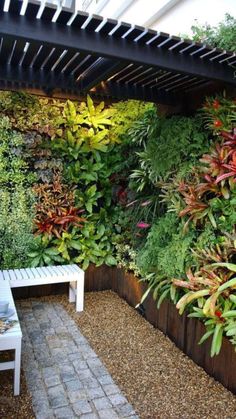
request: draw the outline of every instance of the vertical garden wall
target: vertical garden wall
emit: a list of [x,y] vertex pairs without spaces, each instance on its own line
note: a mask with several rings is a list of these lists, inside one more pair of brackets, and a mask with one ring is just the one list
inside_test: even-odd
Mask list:
[[207,328],[202,341],[209,338],[211,342],[211,356],[217,355],[220,351],[223,336],[227,336],[232,344],[236,344],[236,262],[235,258],[236,248],[235,214],[236,204],[236,168],[235,101],[222,97],[208,98],[203,107],[191,116],[174,115],[165,116],[152,104],[134,101],[120,102],[108,107],[101,103],[94,103],[89,96],[87,102],[57,101],[19,93],[2,92],[0,96],[1,123],[0,128],[0,265],[2,269],[69,263],[78,263],[85,271],[91,263],[96,265],[121,266],[149,284],[142,300],[150,293],[154,296],[158,309],[165,298],[171,299],[182,314],[184,310],[192,317],[200,318]]

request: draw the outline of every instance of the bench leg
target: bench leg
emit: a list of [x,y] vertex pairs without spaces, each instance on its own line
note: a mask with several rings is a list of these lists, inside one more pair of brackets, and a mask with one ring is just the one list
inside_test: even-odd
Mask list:
[[17,345],[15,349],[15,356],[14,375],[14,395],[16,396],[20,394],[20,378],[21,360],[21,340],[20,340]]
[[69,285],[69,302],[75,302],[76,300],[76,282],[72,281],[74,282],[70,282]]
[[83,311],[84,307],[84,273],[82,274],[80,274],[78,279],[77,282],[76,303],[76,311],[78,312]]

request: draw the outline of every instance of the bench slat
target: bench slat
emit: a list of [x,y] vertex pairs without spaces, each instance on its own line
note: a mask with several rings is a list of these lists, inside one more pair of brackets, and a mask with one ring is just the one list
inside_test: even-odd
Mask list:
[[25,268],[24,270],[26,274],[26,278],[27,277],[30,279],[34,279],[35,277],[34,272],[33,270],[29,268]]
[[48,266],[47,268],[49,272],[51,274],[51,278],[52,277],[58,276],[58,272],[56,273],[53,268],[52,266]]
[[61,275],[65,276],[66,274],[66,273],[62,266],[56,266],[58,267],[53,267],[53,268],[56,272],[57,268],[58,270],[61,274]]
[[16,269],[15,272],[17,280],[23,280],[24,279],[24,275],[23,271],[22,273],[23,269]]
[[12,279],[11,278],[7,270],[5,270],[4,269],[3,274],[4,279],[8,281]]
[[49,270],[48,267],[42,267],[40,268],[42,272],[43,272],[46,277],[50,279],[52,276],[52,275]]
[[15,271],[13,269],[9,269],[11,270],[8,270],[9,275],[10,275],[11,280],[15,280],[16,278]]

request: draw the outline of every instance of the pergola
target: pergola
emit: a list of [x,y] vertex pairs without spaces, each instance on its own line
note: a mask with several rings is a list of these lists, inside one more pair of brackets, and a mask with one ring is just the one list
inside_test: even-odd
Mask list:
[[197,97],[202,97],[208,93],[218,92],[225,88],[232,89],[236,84],[236,54],[231,53],[160,32],[102,17],[64,8],[20,0],[4,0],[0,6],[0,35],[1,39],[0,60],[0,88],[12,90],[32,89],[46,95],[60,97],[80,97],[88,93],[96,97],[114,99],[137,99],[175,106],[181,103],[187,106]]

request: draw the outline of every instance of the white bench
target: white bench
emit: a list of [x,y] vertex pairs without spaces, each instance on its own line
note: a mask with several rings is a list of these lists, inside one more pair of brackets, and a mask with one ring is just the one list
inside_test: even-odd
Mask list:
[[83,311],[84,303],[84,272],[76,265],[64,265],[60,266],[51,266],[47,267],[6,270],[0,271],[0,300],[9,301],[9,307],[15,309],[15,314],[11,318],[11,320],[18,320],[17,324],[2,335],[0,335],[0,351],[15,349],[15,360],[13,361],[0,363],[0,370],[14,369],[14,395],[19,395],[20,389],[20,374],[21,352],[21,345],[22,335],[11,291],[11,288],[49,284],[69,282],[69,302],[76,302],[76,311]]
[[10,287],[12,288],[32,286],[59,283],[70,282],[69,293],[69,302],[76,302],[76,311],[83,311],[84,301],[84,271],[80,269],[77,265],[73,264],[74,265],[49,266],[45,267],[8,270],[0,271],[0,281],[2,280],[9,281]]
[[15,361],[1,362],[0,365],[0,371],[3,370],[14,369],[14,395],[19,395],[20,391],[20,375],[21,353],[21,346],[22,334],[14,302],[11,291],[10,285],[8,281],[0,281],[0,298],[5,301],[9,301],[9,308],[14,309],[16,313],[9,319],[18,321],[13,327],[8,330],[3,334],[0,335],[0,351],[11,350],[15,350]]

